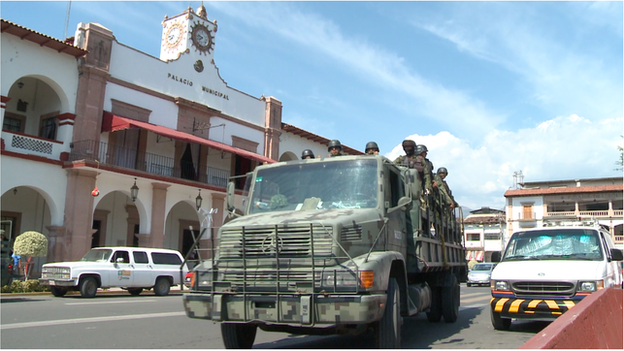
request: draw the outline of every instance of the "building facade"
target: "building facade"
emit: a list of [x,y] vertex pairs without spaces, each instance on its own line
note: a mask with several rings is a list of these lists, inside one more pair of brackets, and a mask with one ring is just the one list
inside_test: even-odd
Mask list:
[[517,189],[511,189],[505,192],[506,204],[507,236],[516,231],[526,228],[542,227],[545,222],[579,220],[595,220],[603,226],[608,228],[617,247],[623,248],[623,178],[618,176],[613,178],[603,178],[534,182],[525,182]]
[[466,261],[475,260],[479,262],[491,262],[491,254],[496,251],[501,252],[505,248],[506,241],[503,235],[506,231],[505,211],[493,209],[488,207],[484,207],[480,209],[471,211],[469,215],[464,220],[464,229],[466,252]]
[[[217,29],[216,20],[209,20],[203,6],[196,10],[189,8],[178,15],[163,19],[161,52],[159,59],[118,42],[110,30],[97,23],[79,23],[75,36],[63,42],[2,19],[1,115],[2,129],[1,177],[2,227],[10,241],[25,230],[37,230],[49,239],[49,254],[34,261],[34,273],[45,262],[80,259],[91,247],[120,245],[172,248],[187,254],[207,213],[213,211],[211,230],[214,234],[225,218],[225,187],[232,177],[243,176],[259,164],[298,159],[303,149],[310,148],[319,156],[326,156],[329,140],[282,122],[282,102],[274,97],[255,97],[228,86],[221,77],[213,58]],[[200,247],[206,248],[215,244],[203,236]],[[239,194],[245,179],[234,178]],[[347,154],[363,154],[358,150],[344,147]]]

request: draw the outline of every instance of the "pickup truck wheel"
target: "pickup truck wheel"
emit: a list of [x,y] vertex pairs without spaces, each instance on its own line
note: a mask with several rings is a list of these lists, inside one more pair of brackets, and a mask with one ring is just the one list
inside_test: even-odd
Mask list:
[[141,288],[130,288],[132,289],[127,289],[129,293],[133,296],[139,296],[143,289]]
[[253,346],[255,339],[258,326],[250,324],[228,323],[221,323],[221,333],[225,348],[230,349],[249,349]]
[[378,348],[385,349],[396,349],[401,347],[401,329],[402,319],[400,313],[400,296],[399,287],[396,279],[391,278],[388,285],[386,305],[382,319],[377,324],[376,343]]
[[97,282],[95,278],[93,277],[86,277],[81,280],[80,286],[80,290],[81,296],[87,298],[91,298],[95,296],[97,291]]
[[65,296],[68,290],[66,289],[68,288],[58,287],[50,287],[52,295],[56,297],[61,297]]
[[432,323],[436,323],[440,321],[442,316],[441,311],[441,289],[438,287],[432,287],[431,305],[429,311],[426,313],[428,321]]
[[511,318],[504,318],[500,316],[500,313],[496,312],[495,312],[490,309],[491,315],[491,321],[494,328],[494,329],[499,330],[507,330],[510,328],[511,322]]
[[168,279],[164,277],[159,277],[161,278],[158,278],[154,287],[154,291],[155,295],[160,296],[165,296],[169,294],[170,288],[170,283]]
[[458,283],[456,277],[452,274],[452,282],[451,286],[445,287],[442,288],[442,313],[444,317],[445,323],[453,323],[457,320],[458,316],[459,307],[460,301],[460,291]]

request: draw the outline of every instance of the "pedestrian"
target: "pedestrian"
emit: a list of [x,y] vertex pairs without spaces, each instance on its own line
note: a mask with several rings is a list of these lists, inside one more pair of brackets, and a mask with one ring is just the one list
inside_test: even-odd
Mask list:
[[20,274],[19,270],[20,264],[21,256],[13,252],[11,256],[13,259],[13,268],[14,274]]
[[315,158],[315,156],[313,152],[309,149],[306,149],[302,151],[301,159],[311,159]]
[[371,141],[367,143],[365,149],[365,153],[369,155],[378,155],[379,153],[379,149],[377,143],[373,141]]
[[328,153],[329,151],[328,157],[331,157],[342,156],[342,146],[339,140],[334,139],[329,142],[328,147]]

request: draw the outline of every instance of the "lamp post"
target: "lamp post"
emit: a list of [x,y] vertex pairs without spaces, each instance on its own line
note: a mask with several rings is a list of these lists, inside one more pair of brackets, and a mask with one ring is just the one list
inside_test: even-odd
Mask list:
[[197,197],[196,198],[196,209],[198,210],[200,209],[202,204],[202,200],[203,200],[201,196],[201,189],[199,189],[199,193]]
[[136,177],[134,183],[130,190],[131,196],[132,201],[135,202],[137,198],[139,189],[136,183]]

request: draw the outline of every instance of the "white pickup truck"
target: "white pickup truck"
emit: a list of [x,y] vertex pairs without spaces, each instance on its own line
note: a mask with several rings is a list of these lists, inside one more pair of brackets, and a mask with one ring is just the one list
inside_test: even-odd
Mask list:
[[135,247],[100,247],[91,249],[80,261],[71,262],[47,263],[42,266],[42,275],[39,280],[41,284],[50,286],[52,294],[58,297],[62,297],[70,290],[79,290],[82,297],[95,297],[98,288],[106,288],[117,287],[125,289],[132,295],[139,295],[143,289],[154,289],[155,295],[163,296],[168,294],[171,286],[181,284],[188,270],[183,257],[178,251],[166,249]]

